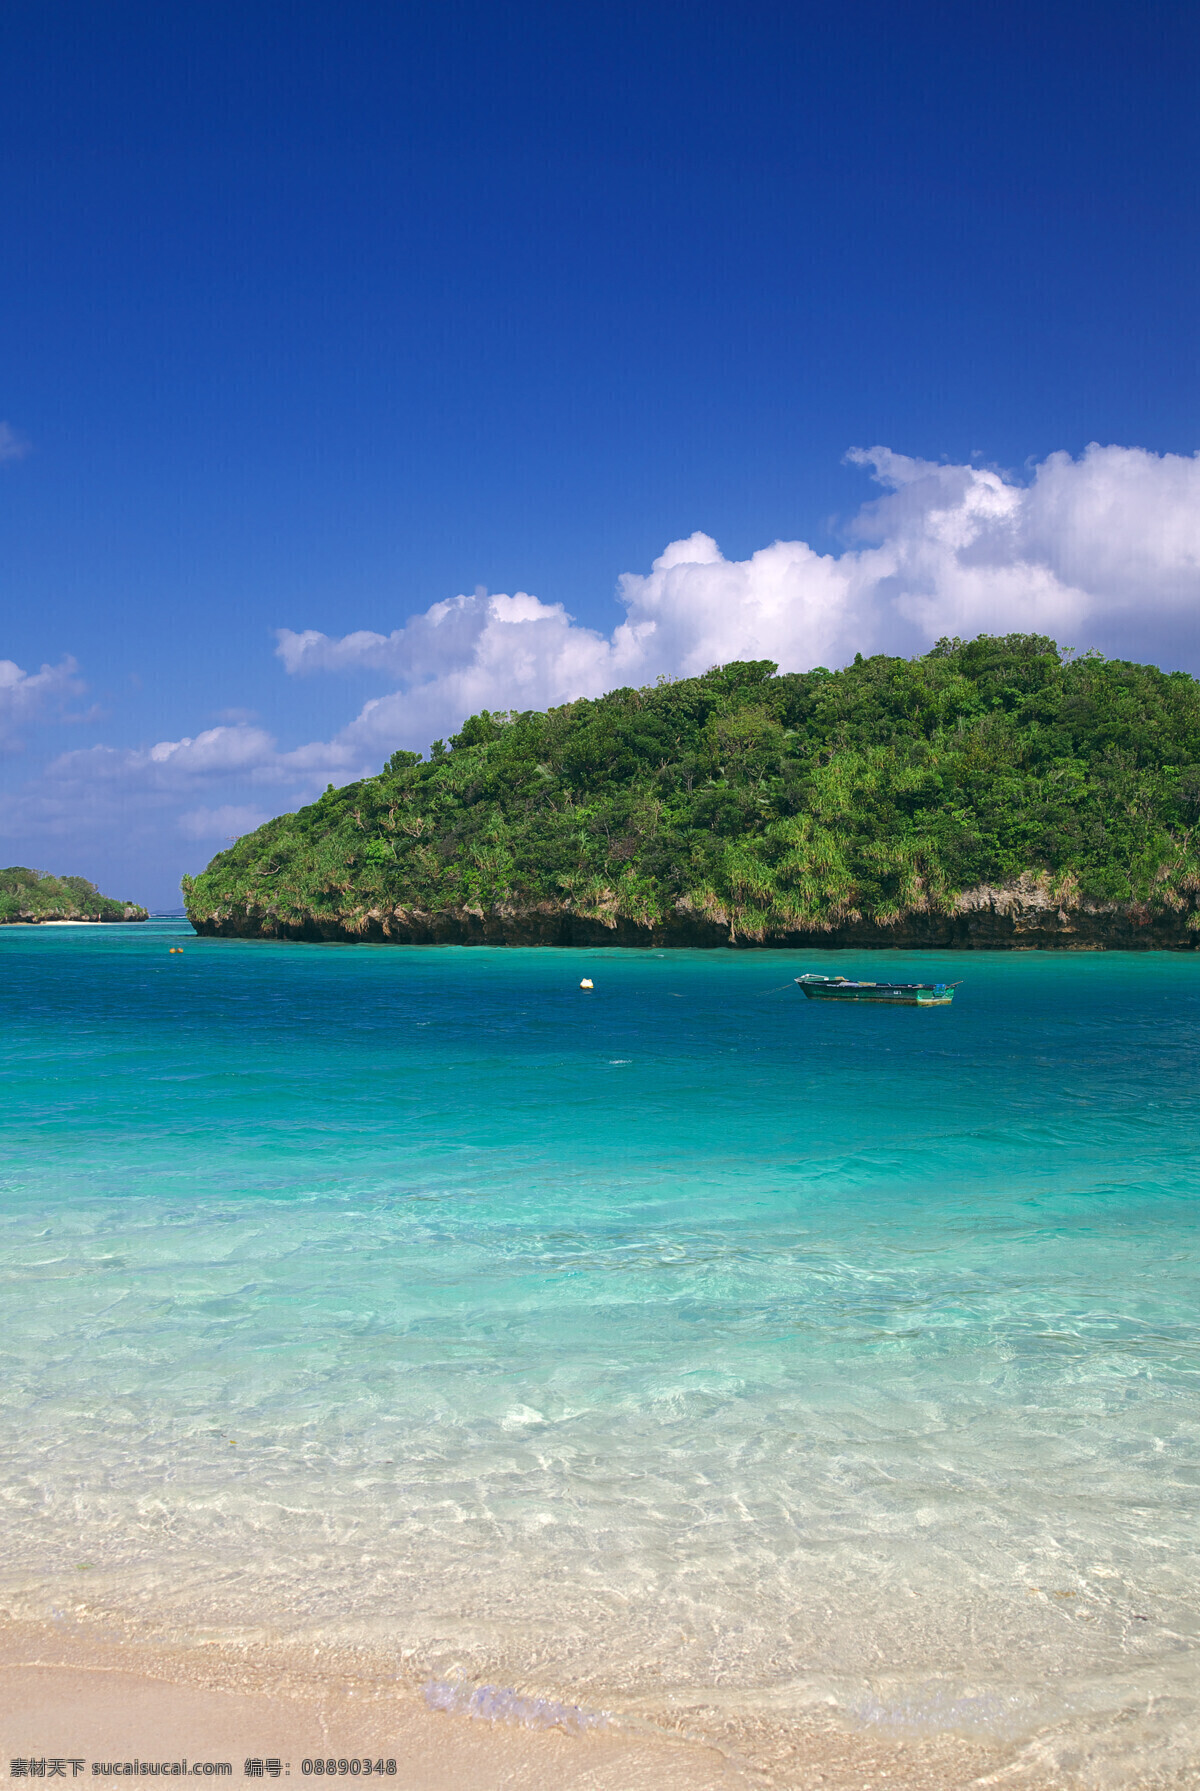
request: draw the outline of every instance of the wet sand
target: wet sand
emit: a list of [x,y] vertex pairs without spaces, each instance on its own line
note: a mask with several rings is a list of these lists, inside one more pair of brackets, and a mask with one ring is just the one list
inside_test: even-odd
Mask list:
[[287,1777],[300,1781],[304,1756],[395,1758],[398,1772],[382,1782],[411,1791],[494,1791],[519,1785],[608,1790],[714,1791],[740,1782],[714,1753],[634,1740],[531,1732],[429,1713],[410,1695],[368,1702],[334,1691],[304,1701],[170,1684],[123,1670],[29,1666],[0,1669],[5,1759],[28,1754],[84,1759],[83,1777],[95,1785],[90,1762],[185,1761],[190,1778],[198,1765],[229,1761],[236,1781],[243,1782],[245,1759],[279,1757]]
[[[381,1676],[360,1655],[333,1650],[269,1651],[221,1644],[177,1648],[88,1635],[73,1627],[18,1625],[0,1629],[0,1746],[4,1762],[24,1758],[64,1760],[64,1781],[72,1777],[71,1759],[81,1760],[80,1782],[128,1782],[133,1775],[96,1774],[93,1762],[187,1761],[187,1778],[220,1776],[244,1783],[246,1760],[279,1759],[279,1782],[302,1779],[304,1758],[397,1760],[397,1772],[382,1781],[400,1791],[658,1791],[954,1791],[987,1783],[1006,1763],[1002,1753],[948,1736],[908,1742],[727,1715],[713,1734],[714,1713],[658,1713],[658,1723],[634,1722],[576,1733],[432,1711],[418,1688]],[[194,1767],[228,1761],[232,1774],[208,1775]],[[1002,1784],[1029,1786],[1028,1777],[1004,1773]]]

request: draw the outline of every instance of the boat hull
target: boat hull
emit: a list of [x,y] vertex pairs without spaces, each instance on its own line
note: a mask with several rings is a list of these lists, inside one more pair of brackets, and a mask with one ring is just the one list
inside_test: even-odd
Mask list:
[[952,985],[897,985],[843,982],[802,978],[796,978],[797,983],[807,999],[841,1002],[863,1002],[883,1005],[924,1007],[950,1005],[953,999],[954,989]]

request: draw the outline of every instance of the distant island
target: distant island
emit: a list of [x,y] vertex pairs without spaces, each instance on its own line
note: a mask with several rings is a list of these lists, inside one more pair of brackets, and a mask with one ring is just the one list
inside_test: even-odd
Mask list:
[[137,922],[148,920],[148,911],[137,904],[115,900],[101,895],[93,883],[80,876],[57,877],[25,867],[14,866],[0,870],[0,924],[66,921],[89,922]]
[[701,675],[532,712],[475,715],[428,759],[398,750],[379,775],[348,785],[241,838],[183,886],[187,915],[199,933],[263,938],[420,943],[1130,948],[1195,949],[1200,943],[1200,684],[1189,675],[1090,654],[1071,659],[1043,636],[946,640],[914,660],[878,655],[839,670],[780,674],[770,661],[729,664]]

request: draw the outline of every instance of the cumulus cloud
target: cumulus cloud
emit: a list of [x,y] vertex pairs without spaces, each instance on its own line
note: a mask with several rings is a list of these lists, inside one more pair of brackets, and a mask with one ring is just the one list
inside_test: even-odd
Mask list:
[[68,656],[55,666],[43,665],[37,673],[27,673],[12,660],[0,659],[0,746],[17,744],[14,733],[21,725],[60,712],[63,702],[83,689],[76,662]]
[[823,555],[803,541],[778,541],[743,560],[727,560],[712,537],[699,532],[669,545],[645,574],[626,573],[617,583],[624,616],[609,636],[576,623],[561,606],[525,593],[463,596],[437,603],[389,634],[279,630],[277,651],[289,673],[368,671],[395,679],[402,688],[368,702],[332,745],[352,755],[425,742],[480,707],[532,707],[596,694],[617,684],[645,682],[660,673],[690,676],[729,659],[767,656],[789,670],[844,663],[857,651],[919,652],[941,635],[1020,630],[1048,633],[1079,649],[1096,643],[1131,655],[1148,651],[1147,626],[1179,639],[1200,617],[1200,458],[1092,444],[1079,458],[1052,453],[1024,483],[985,467],[931,463],[878,447],[850,453],[884,491],[853,519],[844,552]]
[[397,727],[427,739],[481,707],[535,707],[581,695],[594,695],[622,680],[624,666],[637,664],[637,652],[630,653],[627,625],[610,641],[597,631],[577,625],[561,604],[547,604],[526,593],[488,595],[482,591],[436,604],[388,636],[360,633],[335,640],[310,630],[302,634],[279,630],[279,654],[290,671],[369,669],[405,679],[408,689],[367,702],[357,719],[336,738],[348,750],[377,750],[381,742],[394,738]]
[[938,633],[1027,628],[1052,633],[1067,629],[1111,636],[1126,628],[1131,651],[1146,620],[1195,622],[1200,606],[1200,456],[1156,455],[1144,450],[1092,444],[1078,460],[1063,452],[1050,455],[1022,485],[984,468],[933,465],[876,448],[849,457],[872,470],[889,495],[864,508],[855,524],[856,537],[873,544],[855,557],[877,577],[875,612],[880,623],[888,606],[928,638]]
[[[841,551],[823,554],[804,541],[777,541],[740,560],[726,559],[713,537],[700,532],[670,543],[647,571],[622,575],[616,593],[620,608],[610,632],[579,625],[562,606],[527,593],[463,595],[436,603],[389,633],[279,630],[277,652],[289,674],[369,673],[387,683],[332,739],[284,747],[246,711],[228,711],[209,729],[135,749],[99,746],[62,754],[9,807],[5,830],[76,835],[89,827],[129,841],[189,840],[208,851],[271,814],[312,799],[325,786],[372,773],[398,745],[422,749],[479,709],[540,707],[666,674],[691,675],[733,658],[770,657],[787,670],[846,663],[856,651],[919,652],[941,635],[1028,630],[1051,634],[1063,644],[1196,665],[1200,590],[1200,458],[1094,445],[1077,458],[1053,453],[1021,479],[979,466],[932,463],[876,447],[849,456],[875,479],[878,494],[852,519]],[[0,731],[58,701],[74,684],[75,665],[68,660],[33,675],[0,661]]]

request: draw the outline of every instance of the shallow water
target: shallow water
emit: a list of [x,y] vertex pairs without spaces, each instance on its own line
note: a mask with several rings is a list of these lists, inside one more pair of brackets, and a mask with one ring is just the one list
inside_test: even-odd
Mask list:
[[1200,1758],[1200,1250],[1200,960],[1173,955],[872,954],[869,974],[965,979],[952,1009],[880,1011],[805,1003],[789,980],[822,954],[311,947],[198,940],[178,922],[134,928],[0,929],[2,1032],[0,1582],[15,1613],[117,1609],[168,1627],[366,1638],[461,1701],[482,1684],[598,1711],[693,1707],[794,1716],[813,1710],[899,1734],[943,1728],[1015,1739],[1028,1759],[1113,1785]]

